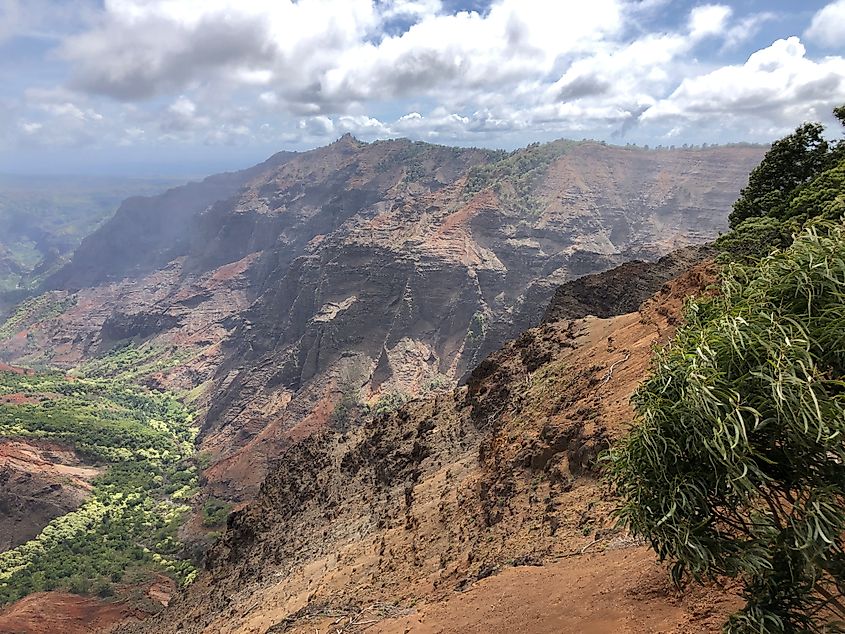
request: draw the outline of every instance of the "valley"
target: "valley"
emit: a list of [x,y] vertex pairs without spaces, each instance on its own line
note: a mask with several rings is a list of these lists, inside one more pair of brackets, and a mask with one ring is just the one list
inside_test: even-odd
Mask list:
[[662,0],[0,0],[0,634],[845,634],[845,0],[677,2]]
[[0,602],[7,604],[34,592],[61,590],[107,598],[115,595],[121,583],[136,584],[163,572],[184,583],[195,570],[178,534],[197,492],[196,466],[192,463],[194,435],[189,412],[170,395],[150,392],[119,381],[86,379],[57,373],[4,371],[0,373],[0,437],[5,438],[2,445],[3,521],[6,543],[0,555]]
[[[619,504],[602,475],[608,449],[623,444],[637,415],[631,400],[695,305],[707,306],[740,233],[728,229],[727,213],[765,149],[749,146],[654,150],[564,140],[506,153],[397,140],[368,143],[347,136],[311,152],[278,154],[249,170],[216,176],[145,199],[133,199],[83,241],[68,264],[46,279],[38,293],[16,305],[0,328],[0,461],[11,539],[0,559],[0,632],[47,632],[86,613],[99,620],[83,631],[132,634],[274,632],[504,632],[523,622],[536,631],[710,632],[743,605],[738,586],[706,583],[690,592],[672,588],[666,566],[613,516]],[[838,166],[791,202],[799,219],[808,199],[836,214]],[[765,228],[784,236],[788,221]]]
[[113,177],[44,176],[40,177],[0,174],[0,316],[4,316],[9,308],[19,300],[33,293],[44,279],[61,268],[68,260],[82,239],[110,217],[124,199],[134,196],[154,195],[178,183],[176,179],[160,178],[137,179]]
[[726,212],[764,148],[748,146],[650,150],[562,140],[509,153],[444,147],[405,140],[363,143],[347,135],[329,146],[301,154],[282,153],[247,171],[207,179],[156,197],[124,204],[113,218],[84,240],[68,265],[46,280],[43,294],[19,306],[0,331],[0,358],[27,366],[75,367],[115,353],[131,355],[133,380],[155,388],[187,392],[198,413],[198,450],[212,462],[204,472],[206,491],[235,505],[254,498],[272,462],[293,443],[329,426],[341,427],[425,392],[451,388],[497,347],[539,321],[558,284],[635,259],[653,260],[677,248],[714,239],[725,227]]

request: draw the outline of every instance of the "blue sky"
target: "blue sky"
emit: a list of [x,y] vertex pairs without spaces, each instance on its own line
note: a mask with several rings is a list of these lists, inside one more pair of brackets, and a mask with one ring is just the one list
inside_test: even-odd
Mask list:
[[563,137],[656,145],[771,141],[808,119],[830,122],[830,108],[845,101],[845,0],[739,0],[711,3],[671,0],[298,0],[0,0],[0,171],[22,173],[109,173],[135,175],[193,175],[250,165],[281,149],[304,149],[322,145],[348,131],[365,140],[403,136],[439,143],[508,148]]

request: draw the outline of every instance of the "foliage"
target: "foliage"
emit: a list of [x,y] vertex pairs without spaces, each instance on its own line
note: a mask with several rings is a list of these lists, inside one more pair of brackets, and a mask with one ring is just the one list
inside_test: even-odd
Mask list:
[[454,383],[448,376],[441,374],[436,374],[424,382],[421,389],[423,394],[426,394],[432,392],[438,392],[449,391],[454,387]]
[[126,570],[139,565],[167,573],[183,581],[194,571],[176,535],[190,508],[184,503],[196,493],[197,473],[190,461],[196,429],[191,425],[191,415],[172,395],[154,392],[123,383],[100,379],[75,379],[56,372],[26,375],[0,372],[0,394],[22,394],[32,402],[0,405],[0,436],[47,439],[73,447],[81,455],[106,468],[95,480],[92,494],[78,510],[52,520],[35,539],[0,555],[0,603],[12,601],[36,590],[60,588],[107,597],[113,590],[110,584],[121,580]]
[[157,345],[147,342],[138,345],[131,342],[126,342],[115,347],[105,354],[87,360],[73,373],[82,377],[98,377],[107,378],[127,383],[137,383],[142,379],[156,373],[165,371],[190,360],[192,353],[186,349],[180,349],[175,346],[165,346]]
[[769,254],[774,250],[781,249],[792,243],[792,233],[789,228],[783,221],[766,215],[765,217],[752,217],[739,224],[737,228],[720,237],[715,244],[721,253],[720,262],[727,263],[733,261],[741,263],[752,263]]
[[383,394],[373,406],[370,412],[375,416],[377,416],[391,413],[399,409],[409,401],[411,400],[411,396],[405,392],[395,390]]
[[474,167],[469,171],[463,197],[468,198],[489,187],[493,188],[502,201],[524,212],[533,212],[537,202],[533,194],[533,187],[553,162],[578,144],[568,140],[559,140],[545,144],[533,143],[504,157],[499,161]]
[[629,437],[612,451],[608,475],[624,502],[618,514],[634,533],[647,538],[661,558],[673,559],[676,580],[688,573],[697,579],[728,575],[743,578],[747,606],[728,623],[728,632],[824,631],[831,616],[845,617],[841,596],[845,577],[845,442],[845,225],[827,222],[808,227],[790,247],[748,267],[733,263],[726,271],[720,295],[689,304],[684,325],[670,346],[658,355],[654,375],[640,387],[634,399],[640,421]]
[[824,127],[818,123],[805,123],[797,128],[794,133],[775,142],[762,161],[750,174],[748,185],[743,189],[729,217],[730,227],[735,230],[746,219],[765,216],[784,217],[788,212],[792,198],[800,189],[824,171],[834,166],[845,157],[845,145],[842,141],[831,143],[824,138]]
[[354,423],[358,421],[358,416],[361,412],[362,401],[359,388],[353,383],[348,381],[344,381],[339,384],[340,396],[334,407],[329,421],[332,428],[342,432],[346,431],[352,427]]
[[845,156],[838,163],[814,178],[812,182],[796,191],[792,199],[788,210],[785,215],[787,219],[793,221],[793,225],[802,224],[810,218],[819,217],[833,220],[843,217],[845,213]]
[[215,498],[211,498],[205,502],[202,508],[202,522],[203,526],[210,528],[221,526],[225,523],[231,510],[231,505],[224,501]]
[[466,339],[469,345],[475,347],[482,341],[488,329],[488,320],[487,316],[484,312],[479,310],[474,313],[471,319],[467,330]]
[[55,318],[76,304],[76,296],[67,296],[63,293],[57,292],[49,292],[20,303],[6,320],[0,324],[0,341],[7,339],[17,334],[26,325]]

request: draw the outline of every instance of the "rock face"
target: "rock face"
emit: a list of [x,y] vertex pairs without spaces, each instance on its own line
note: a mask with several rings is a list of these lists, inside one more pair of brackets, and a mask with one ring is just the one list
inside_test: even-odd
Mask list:
[[[651,261],[675,249],[714,238],[725,226],[729,208],[764,149],[741,147],[654,151],[561,141],[510,153],[444,147],[398,140],[366,144],[346,136],[329,146],[299,155],[280,154],[246,172],[216,177],[154,198],[127,201],[115,217],[84,242],[69,265],[49,280],[49,292],[23,306],[0,331],[0,357],[10,360],[72,365],[102,356],[129,341],[147,354],[136,373],[153,385],[189,390],[203,413],[200,449],[210,452],[213,464],[204,473],[207,490],[236,502],[253,497],[273,460],[294,443],[325,427],[348,428],[365,409],[452,386],[493,351],[527,327],[538,324],[557,285],[635,258]],[[634,308],[644,292],[619,286],[614,308]]]
[[[614,298],[590,308],[607,316],[547,322],[506,344],[471,372],[465,386],[425,399],[419,399],[346,432],[322,431],[291,447],[266,479],[254,504],[230,515],[224,537],[207,553],[206,568],[198,580],[163,613],[126,632],[161,633],[310,632],[364,621],[371,624],[394,614],[411,631],[509,631],[444,624],[438,629],[424,629],[424,617],[460,600],[455,594],[504,569],[512,589],[541,574],[524,569],[542,565],[547,581],[605,584],[594,593],[548,600],[545,587],[524,598],[539,613],[556,615],[557,625],[530,631],[653,631],[666,629],[665,616],[683,632],[712,632],[731,605],[731,595],[709,589],[704,610],[691,600],[675,601],[669,618],[668,574],[655,565],[654,558],[616,529],[610,511],[614,504],[597,480],[596,456],[624,432],[632,416],[629,398],[647,371],[654,345],[667,341],[678,320],[685,297],[703,292],[716,276],[712,264],[704,261],[670,282],[658,280],[634,267],[620,267],[606,276],[642,287],[651,284],[657,292],[632,313],[616,314]],[[635,595],[620,596],[610,609],[607,594],[629,582],[632,574],[652,578]],[[494,608],[508,597],[486,596],[494,620],[506,616]],[[609,610],[631,611],[627,621]],[[382,631],[410,631],[385,623]],[[653,620],[652,608],[663,615]]]
[[161,195],[153,197],[132,197],[123,202],[111,220],[85,238],[68,265],[47,279],[43,287],[48,290],[77,290],[127,278],[140,278],[165,266],[174,259],[187,253],[190,246],[190,228],[195,216],[214,203],[232,197],[249,181],[262,173],[280,166],[293,157],[294,153],[280,152],[261,164],[245,170],[211,176],[198,183],[191,183],[171,189]]
[[542,322],[546,323],[569,319],[578,319],[591,315],[604,318],[635,311],[665,283],[708,258],[715,257],[715,250],[706,245],[679,249],[653,262],[632,261],[601,273],[586,275],[558,287],[545,311]]

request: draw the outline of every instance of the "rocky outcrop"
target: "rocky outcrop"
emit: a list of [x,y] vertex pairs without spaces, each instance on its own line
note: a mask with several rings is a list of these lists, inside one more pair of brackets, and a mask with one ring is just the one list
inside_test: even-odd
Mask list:
[[[653,346],[668,340],[686,297],[702,292],[715,279],[711,263],[704,262],[666,284],[636,312],[544,323],[505,345],[471,372],[465,386],[432,398],[419,399],[348,432],[319,432],[291,447],[267,477],[254,504],[230,515],[225,535],[207,554],[206,569],[195,584],[160,615],[126,631],[167,633],[312,631],[321,614],[359,615],[375,606],[391,606],[394,613],[409,614],[422,605],[442,605],[480,580],[512,566],[562,565],[573,572],[586,560],[584,553],[632,548],[632,542],[616,528],[610,513],[613,504],[597,481],[596,456],[624,432],[632,416],[629,398],[648,368]],[[694,607],[680,615],[690,621],[687,631],[707,631]],[[620,266],[619,279],[630,273],[634,282],[641,271]],[[655,566],[643,551],[635,550],[643,566]],[[617,565],[603,574],[629,574]]]
[[669,280],[707,259],[715,257],[715,250],[707,246],[695,246],[677,250],[653,262],[631,261],[604,272],[581,277],[558,287],[547,307],[542,319],[544,323],[568,319],[578,319],[591,315],[604,318],[635,311],[643,302],[654,294]]
[[[217,496],[240,502],[253,497],[271,464],[292,444],[327,426],[347,424],[342,413],[377,406],[386,397],[419,395],[454,384],[509,339],[539,322],[556,286],[636,258],[649,262],[678,248],[712,239],[725,227],[727,210],[764,150],[750,147],[647,151],[592,143],[557,142],[508,154],[395,140],[365,144],[347,135],[328,147],[296,155],[279,155],[246,172],[212,178],[153,199],[128,201],[115,217],[84,242],[69,265],[50,280],[55,290],[13,320],[0,344],[0,358],[71,366],[131,342],[160,356],[145,380],[154,385],[189,390],[202,410],[201,448],[211,453],[214,465],[205,472],[205,486]],[[586,280],[570,299],[582,313],[599,299],[609,307],[631,310],[662,278],[643,264],[639,283],[600,289]]]

